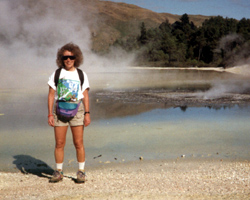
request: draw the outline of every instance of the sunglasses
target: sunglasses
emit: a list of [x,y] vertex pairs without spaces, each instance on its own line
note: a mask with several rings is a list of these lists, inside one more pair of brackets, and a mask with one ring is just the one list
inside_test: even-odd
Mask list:
[[75,60],[77,58],[74,56],[62,56],[62,60],[67,60],[69,58],[71,60]]

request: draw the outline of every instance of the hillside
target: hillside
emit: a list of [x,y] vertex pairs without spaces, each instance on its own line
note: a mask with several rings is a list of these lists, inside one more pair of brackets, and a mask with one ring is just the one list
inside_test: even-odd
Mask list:
[[[86,1],[82,1],[87,9],[90,18],[95,18],[95,24],[90,24],[90,28],[92,32],[93,45],[92,49],[97,52],[104,51],[108,48],[110,44],[113,44],[115,40],[122,37],[137,36],[140,32],[140,26],[143,21],[147,28],[156,27],[160,25],[160,24],[168,19],[171,24],[180,19],[181,15],[175,15],[167,13],[157,13],[150,10],[139,7],[131,4],[119,3],[104,1],[95,0],[90,2]],[[189,15],[190,21],[192,21],[196,26],[200,26],[204,20],[209,18],[208,16],[194,15]]]
[[[92,34],[92,51],[101,52],[107,50],[117,39],[139,35],[141,23],[144,22],[147,28],[156,27],[168,19],[171,24],[178,20],[181,16],[165,13],[157,13],[150,10],[141,8],[137,6],[129,4],[97,0],[65,0],[63,4],[60,0],[46,1],[24,0],[19,1],[4,1],[2,8],[3,12],[1,16],[1,23],[2,27],[0,35],[0,40],[11,42],[12,38],[10,36],[21,38],[32,45],[33,47],[36,42],[39,47],[41,43],[51,44],[58,39],[56,36],[58,30],[62,27],[60,23],[65,20],[65,21],[72,20],[72,26],[78,30],[84,27],[88,26]],[[201,25],[203,21],[210,17],[198,16],[189,16],[190,20],[194,22],[197,25]],[[41,32],[47,32],[46,40],[44,34],[39,39]],[[44,42],[40,39],[44,37]],[[13,24],[12,26],[8,24]],[[40,30],[36,33],[34,32]]]

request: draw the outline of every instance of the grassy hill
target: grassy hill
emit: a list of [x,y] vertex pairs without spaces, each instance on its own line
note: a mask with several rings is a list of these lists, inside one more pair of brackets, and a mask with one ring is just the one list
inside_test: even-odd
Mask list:
[[[157,13],[150,10],[146,9],[130,4],[110,2],[108,1],[102,1],[96,0],[88,1],[84,0],[86,1],[82,1],[89,12],[89,18],[95,18],[95,24],[90,24],[90,28],[92,32],[92,38],[93,44],[92,49],[97,52],[104,51],[119,38],[123,37],[127,37],[136,36],[140,33],[140,26],[143,21],[147,28],[157,27],[163,22],[167,20],[171,23],[173,23],[180,19],[181,15],[175,15],[167,13]],[[192,21],[196,26],[200,26],[204,20],[211,17],[206,16],[196,15],[189,15],[190,21]]]

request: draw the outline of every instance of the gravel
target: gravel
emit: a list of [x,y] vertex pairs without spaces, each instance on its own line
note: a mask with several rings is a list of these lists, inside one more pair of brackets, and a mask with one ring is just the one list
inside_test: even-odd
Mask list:
[[63,181],[55,184],[49,183],[49,176],[40,177],[34,174],[12,173],[0,172],[0,199],[20,199],[24,200],[41,199],[52,199],[56,200],[63,199],[71,199],[75,200],[86,199],[250,199],[250,161],[245,161],[239,162],[233,161],[191,160],[185,158],[181,158],[174,161],[140,161],[132,163],[114,164],[106,164],[97,169],[91,169],[87,170],[87,181],[83,184],[78,184],[74,183],[75,173],[66,173]]

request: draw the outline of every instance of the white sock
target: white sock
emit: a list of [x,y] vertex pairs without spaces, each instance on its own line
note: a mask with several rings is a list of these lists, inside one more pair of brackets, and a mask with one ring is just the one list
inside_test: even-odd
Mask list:
[[85,166],[85,162],[79,162],[79,170],[85,171],[84,170]]
[[56,169],[58,170],[62,170],[63,168],[63,163],[56,163]]

